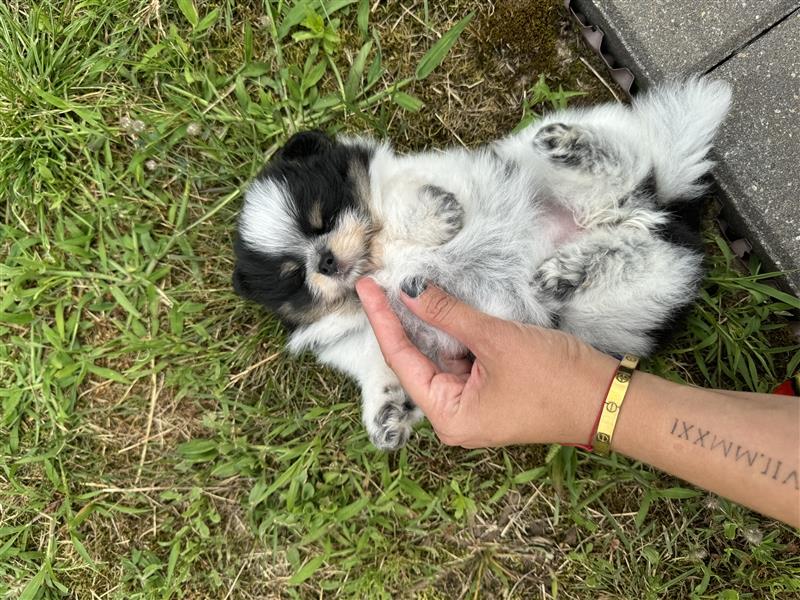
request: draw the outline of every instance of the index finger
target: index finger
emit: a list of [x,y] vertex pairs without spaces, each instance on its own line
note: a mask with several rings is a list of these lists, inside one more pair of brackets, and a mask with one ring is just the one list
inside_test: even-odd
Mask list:
[[431,381],[439,372],[435,364],[422,354],[409,340],[398,318],[391,308],[382,288],[371,278],[365,277],[357,282],[356,289],[379,344],[386,363],[396,374],[402,386],[424,413],[429,409]]

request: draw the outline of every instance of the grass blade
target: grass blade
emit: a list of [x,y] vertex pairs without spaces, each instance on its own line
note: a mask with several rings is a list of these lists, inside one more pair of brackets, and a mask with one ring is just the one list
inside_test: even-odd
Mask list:
[[426,79],[443,61],[449,51],[458,39],[463,31],[470,22],[474,16],[474,13],[470,13],[453,26],[450,30],[441,37],[423,57],[417,67],[415,75],[418,80]]
[[310,560],[297,571],[288,581],[288,585],[293,586],[301,584],[312,576],[324,562],[324,557],[318,556]]
[[126,310],[131,315],[136,318],[141,319],[142,315],[130,300],[129,300],[118,286],[110,286],[109,290],[114,298],[115,298],[122,308]]
[[396,104],[405,110],[414,113],[418,112],[424,105],[423,101],[412,95],[398,90],[393,96],[393,99]]
[[19,600],[32,600],[37,596],[40,589],[45,578],[45,566],[42,566],[35,576],[31,579],[22,591],[19,597]]
[[197,28],[199,21],[199,16],[196,8],[192,0],[176,0],[179,8],[187,20],[189,21],[193,28]]
[[101,367],[90,363],[87,367],[89,372],[100,377],[104,380],[108,380],[128,385],[132,383],[131,381],[116,371],[105,367]]
[[345,102],[351,102],[357,95],[362,79],[367,59],[372,47],[371,39],[362,46],[353,62],[353,63],[344,86],[345,94]]
[[370,4],[370,0],[360,0],[357,15],[357,25],[362,38],[366,38],[369,34],[369,26]]

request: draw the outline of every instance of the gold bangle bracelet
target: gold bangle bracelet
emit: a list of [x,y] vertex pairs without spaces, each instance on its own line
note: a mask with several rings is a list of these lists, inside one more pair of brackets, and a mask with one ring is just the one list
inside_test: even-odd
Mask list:
[[620,410],[626,396],[631,378],[639,361],[638,357],[626,354],[621,361],[613,378],[606,397],[603,406],[593,441],[593,450],[599,454],[605,456],[609,454],[613,436]]

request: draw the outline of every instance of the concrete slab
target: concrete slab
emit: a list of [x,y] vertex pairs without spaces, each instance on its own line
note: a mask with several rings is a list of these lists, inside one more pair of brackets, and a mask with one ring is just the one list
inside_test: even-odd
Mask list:
[[716,0],[712,2],[692,0],[573,0],[572,6],[586,16],[590,23],[600,28],[606,35],[608,48],[622,66],[631,69],[637,78],[640,89],[651,83],[670,77],[699,73],[711,69],[755,37],[800,6],[799,0]]
[[726,215],[737,231],[745,234],[761,256],[769,257],[778,269],[788,271],[787,280],[796,295],[800,295],[800,10],[710,72],[715,76],[728,81],[734,85],[733,104],[730,116],[723,126],[717,142],[719,162],[714,174],[727,197]]

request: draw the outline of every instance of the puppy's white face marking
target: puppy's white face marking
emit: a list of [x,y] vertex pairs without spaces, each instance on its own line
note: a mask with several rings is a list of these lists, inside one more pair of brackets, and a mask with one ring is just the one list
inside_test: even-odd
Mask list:
[[289,192],[281,182],[271,179],[257,179],[252,183],[247,192],[240,218],[240,235],[245,244],[255,250],[271,255],[291,253],[296,254],[305,254],[308,242],[302,233],[298,230],[296,220],[292,213]]

